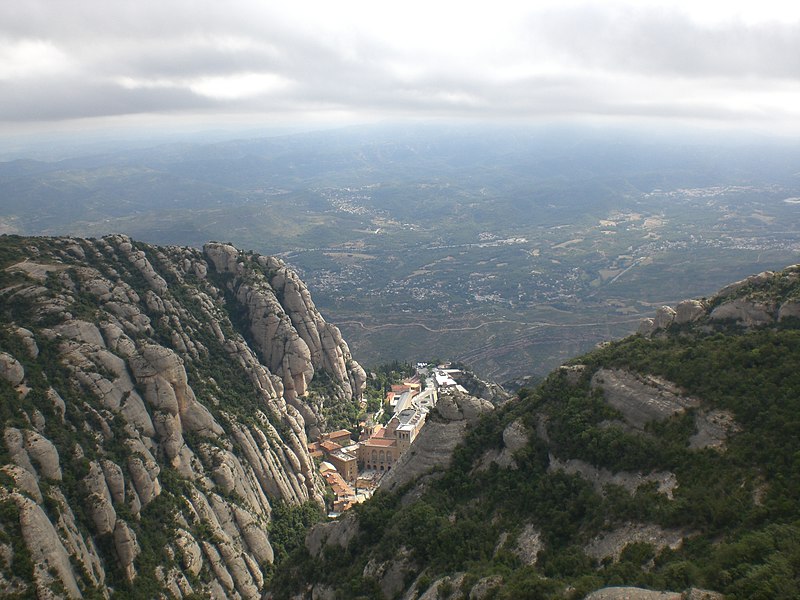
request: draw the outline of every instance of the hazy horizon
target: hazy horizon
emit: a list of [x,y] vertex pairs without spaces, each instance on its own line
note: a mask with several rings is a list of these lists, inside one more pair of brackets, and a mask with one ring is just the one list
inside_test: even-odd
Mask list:
[[307,131],[326,127],[392,122],[520,123],[530,125],[570,122],[593,126],[727,130],[795,137],[800,129],[800,8],[781,2],[631,2],[501,2],[490,5],[410,2],[398,8],[361,2],[326,3],[310,1],[278,6],[242,0],[222,5],[210,1],[161,3],[150,0],[109,10],[107,3],[85,0],[68,3],[42,0],[0,6],[0,144],[14,148],[49,139],[169,136],[192,140],[202,131],[235,136],[249,128],[264,132]]

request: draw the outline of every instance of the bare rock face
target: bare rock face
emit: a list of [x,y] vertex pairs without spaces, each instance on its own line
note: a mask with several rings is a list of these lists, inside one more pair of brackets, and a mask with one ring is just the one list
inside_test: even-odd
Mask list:
[[526,428],[520,419],[517,419],[509,424],[503,431],[503,443],[505,448],[512,454],[525,447],[529,441],[529,434]]
[[204,246],[204,252],[218,273],[235,276],[228,285],[236,300],[246,311],[251,336],[270,371],[281,377],[285,398],[291,402],[306,394],[308,386],[317,370],[324,368],[338,385],[342,399],[359,399],[365,386],[366,376],[363,369],[353,358],[337,327],[325,322],[317,310],[306,287],[292,271],[274,257],[249,257],[229,245],[212,243]]
[[686,300],[681,302],[676,306],[674,322],[677,324],[683,324],[693,322],[698,320],[706,314],[706,310],[702,302],[697,300]]
[[344,549],[358,533],[358,523],[353,513],[346,513],[342,518],[332,522],[315,525],[307,534],[305,540],[305,545],[310,554],[316,557],[327,547],[338,547]]
[[136,571],[133,564],[135,559],[140,554],[140,549],[135,534],[128,524],[121,520],[118,520],[114,529],[113,535],[114,545],[120,562],[123,568],[126,577],[129,581],[133,581],[136,576]]
[[18,494],[12,494],[11,498],[16,504],[19,510],[19,521],[25,543],[31,555],[34,565],[34,579],[38,597],[50,597],[50,590],[52,582],[57,581],[64,587],[68,598],[82,598],[70,561],[69,555],[55,528],[42,508],[33,501]]
[[778,314],[778,320],[781,321],[785,319],[792,318],[800,318],[800,301],[788,300],[781,305]]
[[696,432],[690,439],[690,448],[696,449],[711,448],[721,451],[725,449],[726,441],[731,434],[741,431],[741,427],[735,422],[734,415],[729,411],[717,409],[709,411],[702,411],[698,413],[695,420]]
[[15,487],[33,499],[39,504],[43,504],[43,498],[35,475],[29,471],[19,466],[7,464],[0,468],[0,471],[14,480]]
[[203,557],[201,548],[193,537],[185,529],[179,529],[175,542],[177,547],[181,553],[181,561],[186,572],[195,577],[199,574],[203,564]]
[[16,334],[21,340],[29,357],[33,359],[37,358],[39,353],[39,349],[34,336],[30,330],[20,327],[16,327],[15,332]]
[[65,337],[75,341],[95,345],[93,346],[104,347],[105,343],[96,325],[82,320],[70,320],[54,328],[55,331]]
[[[459,572],[438,579],[432,583],[430,587],[419,597],[419,600],[437,600],[443,597],[453,597],[458,595],[458,590],[463,589],[467,573]],[[453,590],[448,595],[448,590]]]
[[713,323],[732,322],[744,327],[762,327],[790,317],[800,317],[800,301],[795,297],[797,293],[782,298],[779,290],[793,287],[800,278],[800,270],[796,265],[779,272],[766,271],[726,286],[713,297],[708,300],[683,300],[674,309],[665,306],[658,309],[655,318],[646,318],[640,324],[637,333],[647,337],[674,324],[679,325],[704,321]]
[[665,329],[675,320],[676,314],[675,310],[668,306],[662,306],[657,310],[654,324],[656,329]]
[[597,493],[604,493],[604,487],[610,484],[620,486],[633,495],[641,485],[652,483],[657,484],[657,492],[663,494],[669,499],[673,499],[673,493],[678,483],[676,475],[671,472],[656,472],[650,473],[626,472],[622,471],[614,473],[606,469],[597,468],[584,461],[576,459],[561,460],[551,454],[547,471],[552,472],[559,471],[569,474],[578,474],[593,485]]
[[[380,489],[392,491],[438,467],[445,467],[450,463],[454,449],[464,437],[468,423],[472,422],[485,412],[495,410],[492,402],[457,392],[440,395],[435,409],[429,416],[424,427],[413,443],[381,481]],[[516,434],[511,434],[512,444],[518,440]]]
[[738,294],[743,290],[749,287],[759,287],[769,282],[775,275],[775,273],[771,271],[767,271],[750,276],[742,280],[730,284],[724,287],[715,295],[720,298],[730,297]]
[[772,305],[741,298],[720,305],[713,309],[709,317],[715,321],[732,320],[739,322],[746,326],[754,326],[770,324],[774,321],[773,313],[775,308]]
[[[0,520],[0,534],[20,530],[37,568],[31,583],[4,571],[4,544],[0,542],[0,586],[16,586],[22,595],[80,598],[84,586],[115,590],[140,578],[142,556],[164,553],[175,561],[154,571],[162,597],[260,598],[274,558],[269,531],[273,503],[323,502],[324,486],[307,448],[306,419],[317,427],[325,426],[321,409],[327,401],[358,402],[366,379],[337,328],[323,321],[303,283],[280,260],[243,253],[225,244],[210,244],[204,252],[188,248],[156,248],[116,235],[96,240],[46,238],[26,240],[10,272],[24,281],[9,292],[28,309],[15,312],[18,322],[3,324],[21,343],[20,357],[0,349],[0,374],[24,399],[13,422],[4,425],[2,443],[5,447],[0,500],[12,499],[19,509],[19,523]],[[309,383],[323,370],[332,388],[309,399]],[[346,545],[352,535],[345,529],[326,534],[327,544]],[[175,523],[161,524],[165,501],[170,507]],[[167,532],[166,538],[152,535],[152,527]]]
[[684,412],[689,407],[694,407],[700,405],[697,400],[679,395],[679,391],[673,384],[651,377],[644,378],[623,370],[599,369],[591,379],[592,388],[602,389],[606,400],[610,405],[621,412],[628,423],[638,429],[643,429],[645,424],[651,421],[659,421]]
[[675,550],[680,547],[684,539],[690,534],[686,531],[674,529],[667,530],[655,525],[630,523],[607,533],[602,534],[591,540],[584,549],[586,555],[599,561],[605,558],[610,558],[617,561],[626,545],[633,543],[649,543],[658,550],[668,547]]
[[496,589],[501,586],[503,582],[502,577],[497,575],[482,578],[471,588],[469,595],[469,600],[485,600],[495,593]]
[[149,344],[139,349],[129,362],[138,385],[144,390],[144,398],[154,410],[152,422],[164,450],[172,466],[178,468],[188,466],[182,464],[184,445],[183,433],[187,432],[205,436],[222,435],[223,428],[216,422],[209,411],[196,400],[193,390],[188,384],[187,375],[181,360],[174,351],[159,345]]
[[647,337],[653,334],[656,330],[655,319],[651,318],[646,318],[641,321],[637,330],[637,334]]
[[48,439],[36,432],[28,430],[24,432],[25,444],[24,442],[25,449],[32,462],[38,466],[38,471],[41,476],[47,479],[58,480],[62,480],[62,474],[59,462],[59,455],[54,445]]
[[[376,580],[385,598],[392,598],[397,596],[405,587],[405,582],[409,574],[414,572],[418,569],[411,559],[411,554],[406,548],[402,548],[397,556],[388,561],[380,562],[374,559],[367,563],[363,572],[364,577]],[[437,596],[431,596],[432,599]]]
[[517,468],[513,455],[527,445],[529,441],[529,433],[519,418],[508,425],[503,432],[503,448],[499,450],[493,448],[489,449],[483,454],[475,468],[478,471],[487,470],[493,463],[502,468]]
[[86,507],[97,531],[101,534],[108,534],[114,531],[116,523],[116,512],[113,506],[112,496],[106,483],[106,478],[100,465],[96,462],[91,462],[88,475],[84,478],[84,485],[88,494]]
[[4,441],[12,462],[32,474],[38,476],[37,470],[34,467],[24,446],[24,435],[22,431],[16,428],[8,427],[4,431]]
[[474,421],[481,413],[492,411],[495,406],[489,401],[456,391],[441,393],[436,408],[437,412],[446,420],[453,421],[465,420],[469,422]]
[[536,527],[531,524],[527,524],[520,533],[518,537],[513,551],[523,564],[531,566],[536,564],[538,557],[538,553],[544,549],[541,533]]
[[13,386],[17,386],[23,382],[25,375],[23,366],[11,355],[5,352],[0,352],[0,376],[7,381]]

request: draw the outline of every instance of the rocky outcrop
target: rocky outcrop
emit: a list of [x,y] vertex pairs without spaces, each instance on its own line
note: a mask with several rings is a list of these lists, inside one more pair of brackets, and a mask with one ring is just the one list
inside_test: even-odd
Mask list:
[[598,590],[586,595],[585,600],[683,600],[682,594],[674,592],[663,592],[631,587],[611,587]]
[[[180,247],[156,248],[116,235],[97,240],[39,238],[21,242],[18,262],[5,270],[18,282],[0,291],[0,305],[23,306],[2,332],[16,341],[0,351],[0,377],[10,384],[18,410],[12,422],[4,424],[2,443],[7,464],[0,465],[0,502],[11,499],[19,509],[19,522],[0,522],[0,532],[17,529],[36,566],[32,574],[7,578],[23,592],[79,598],[90,588],[114,588],[141,581],[156,582],[166,597],[260,598],[274,555],[268,532],[273,503],[323,502],[324,486],[307,448],[306,427],[323,427],[326,403],[358,402],[366,379],[336,327],[323,321],[302,281],[280,260],[243,253],[228,245],[210,244],[202,251]],[[324,371],[331,390],[308,389],[315,375]],[[142,556],[166,556],[165,566],[148,570]]]
[[109,487],[106,482],[106,478],[98,462],[90,462],[89,473],[84,479],[84,484],[87,494],[85,506],[97,532],[102,535],[114,532],[116,524],[116,512],[113,505],[113,501]]
[[498,406],[503,404],[512,398],[512,395],[501,386],[496,383],[489,381],[485,381],[476,376],[470,369],[460,369],[454,376],[457,383],[463,386],[470,395],[489,401]]
[[529,434],[522,422],[518,419],[509,424],[503,431],[503,447],[500,449],[489,449],[483,454],[475,468],[478,471],[487,470],[493,463],[502,468],[509,468],[513,469],[518,468],[514,459],[514,453],[525,447],[529,441]]
[[644,543],[652,545],[658,551],[665,548],[677,549],[690,534],[686,531],[675,529],[668,530],[652,524],[629,523],[612,531],[598,536],[591,540],[584,549],[587,556],[599,561],[608,558],[618,561],[622,552],[627,545],[634,543]]
[[270,371],[281,377],[285,398],[292,403],[305,394],[316,370],[324,369],[336,382],[341,399],[359,399],[365,386],[366,373],[352,358],[349,348],[342,338],[338,328],[325,322],[317,310],[306,287],[282,261],[273,257],[254,257],[245,255],[229,245],[212,243],[204,246],[204,252],[218,273],[232,277],[227,284],[228,290],[245,312],[250,335]]
[[733,323],[746,328],[767,326],[783,319],[800,317],[800,293],[797,288],[800,283],[800,265],[793,265],[779,272],[766,271],[729,285],[722,289],[712,298],[700,300],[683,300],[674,309],[665,305],[658,309],[654,318],[646,318],[640,323],[637,333],[644,336],[650,336],[673,325],[682,325],[699,322],[704,322],[714,325]]
[[695,300],[686,300],[681,302],[676,306],[675,311],[674,323],[680,325],[696,321],[703,317],[706,313],[706,307],[701,301]]
[[33,501],[19,494],[11,494],[10,498],[16,505],[19,511],[19,523],[24,541],[34,563],[33,576],[37,597],[53,597],[51,590],[55,581],[60,584],[69,598],[82,598],[75,574],[70,563],[70,556],[54,525],[41,507]]
[[548,472],[563,472],[567,474],[577,474],[591,483],[597,492],[603,494],[607,485],[615,485],[621,487],[633,495],[639,487],[652,483],[656,484],[656,491],[670,499],[673,499],[673,492],[677,486],[677,476],[671,472],[658,472],[648,473],[626,472],[622,471],[613,473],[607,469],[598,468],[584,461],[576,459],[561,460],[551,454],[549,458]]
[[134,565],[134,561],[141,551],[134,532],[127,523],[119,519],[116,523],[113,533],[114,546],[121,566],[127,579],[132,582],[136,575]]
[[713,320],[720,321],[731,320],[742,324],[745,326],[756,326],[769,324],[773,322],[775,307],[770,304],[753,301],[745,298],[741,298],[725,302],[712,310],[709,317]]
[[404,453],[393,467],[383,478],[379,488],[388,491],[394,490],[438,467],[445,467],[450,463],[454,449],[463,438],[468,424],[476,420],[481,414],[493,410],[494,406],[491,402],[458,392],[440,393],[437,405],[428,418],[425,425],[408,451]]
[[[368,562],[363,571],[363,577],[376,580],[384,598],[393,598],[403,591],[409,574],[416,572],[418,568],[411,559],[411,553],[405,548],[401,548],[397,555],[388,561],[379,561],[374,559]],[[434,598],[438,597],[436,593],[437,588],[434,584],[432,595],[427,597]]]
[[778,313],[778,320],[781,321],[791,318],[800,318],[800,300],[786,300],[780,307]]
[[695,421],[696,431],[689,440],[691,449],[713,448],[720,451],[725,449],[726,441],[731,434],[741,431],[741,427],[735,422],[734,414],[729,411],[718,409],[707,411],[700,411],[696,416]]
[[337,547],[344,549],[358,533],[359,529],[358,523],[354,513],[348,513],[336,521],[316,525],[310,529],[305,538],[305,545],[310,554],[315,557],[320,555],[323,549],[327,547]]
[[645,377],[622,370],[599,369],[592,377],[591,383],[592,389],[601,389],[605,399],[610,405],[621,413],[628,424],[641,431],[649,421],[659,421],[683,413],[687,408],[699,406],[698,400],[682,396],[677,388],[671,383],[651,376]]
[[523,527],[517,538],[516,543],[513,549],[513,553],[517,556],[522,564],[530,566],[535,565],[538,559],[538,553],[544,549],[544,545],[541,533],[533,524],[528,524]]
[[[673,383],[651,376],[643,376],[622,370],[599,369],[590,380],[592,388],[601,389],[607,402],[622,414],[627,424],[642,432],[649,421],[659,421],[684,413],[687,409],[700,407],[700,402],[696,399],[685,396]],[[730,410],[698,410],[694,417],[696,430],[690,439],[690,449],[712,448],[724,451],[726,438],[740,430]],[[586,478],[590,480],[604,481],[609,479],[602,475],[595,476],[590,475]],[[619,483],[627,487],[616,474],[614,483]],[[657,482],[660,477],[656,475]]]
[[0,378],[4,379],[13,386],[21,384],[25,377],[24,369],[20,363],[11,355],[5,352],[0,352]]

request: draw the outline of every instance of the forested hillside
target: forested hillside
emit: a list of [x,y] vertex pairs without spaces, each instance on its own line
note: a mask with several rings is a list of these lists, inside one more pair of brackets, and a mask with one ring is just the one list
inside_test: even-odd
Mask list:
[[[553,372],[538,388],[521,390],[517,399],[481,419],[456,451],[449,468],[428,475],[397,492],[380,494],[322,535],[310,534],[305,548],[277,574],[279,598],[307,588],[322,598],[578,598],[611,585],[675,591],[673,598],[719,597],[745,599],[797,598],[800,593],[800,351],[800,267],[778,273],[765,273],[727,287],[715,297],[663,308],[642,326],[642,333],[601,347]],[[644,591],[628,590],[631,598],[648,598]]]

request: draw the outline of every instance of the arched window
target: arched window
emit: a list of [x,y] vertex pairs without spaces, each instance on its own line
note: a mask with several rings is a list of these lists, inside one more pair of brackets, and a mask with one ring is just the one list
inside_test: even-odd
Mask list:
[[374,462],[378,461],[377,460],[378,455],[376,450],[372,450],[372,461]]
[[383,450],[381,450],[379,454],[379,459],[382,464],[385,460],[385,455]]

